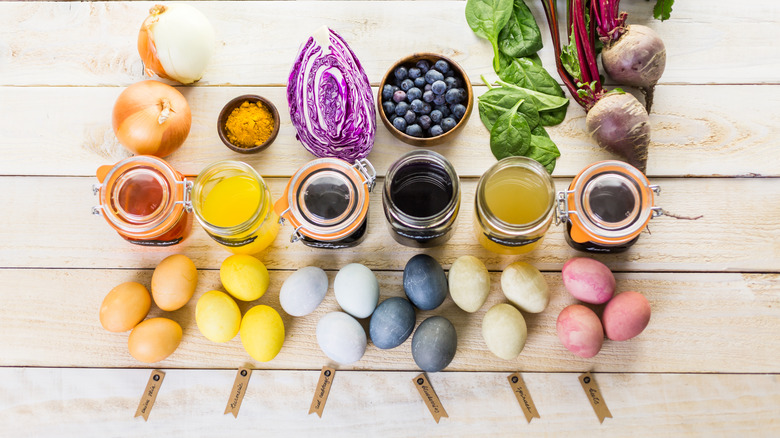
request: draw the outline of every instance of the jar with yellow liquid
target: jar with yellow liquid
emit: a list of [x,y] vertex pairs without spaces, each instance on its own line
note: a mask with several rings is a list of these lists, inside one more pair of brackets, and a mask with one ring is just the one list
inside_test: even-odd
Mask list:
[[239,254],[255,254],[267,248],[275,239],[279,229],[278,217],[273,208],[273,202],[269,189],[260,175],[248,164],[237,161],[221,161],[209,165],[197,176],[192,189],[191,200],[196,219],[211,237],[221,245],[232,252]]
[[553,180],[542,165],[535,160],[524,157],[507,157],[498,162],[486,171],[480,179],[475,197],[475,217],[474,230],[481,245],[491,251],[502,254],[520,254],[530,252],[539,246],[553,219],[555,195]]

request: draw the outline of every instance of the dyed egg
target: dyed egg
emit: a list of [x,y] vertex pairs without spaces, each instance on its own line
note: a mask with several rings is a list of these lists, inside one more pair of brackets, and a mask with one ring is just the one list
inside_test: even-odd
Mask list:
[[182,327],[177,323],[169,319],[158,317],[143,321],[136,326],[130,334],[128,338],[128,348],[131,355],[136,359],[142,362],[151,363],[162,361],[173,353],[177,348],[182,338]]
[[136,282],[125,282],[115,287],[107,294],[102,303],[99,312],[99,319],[102,326],[107,330],[113,332],[122,332],[130,330],[143,320],[149,312],[151,305],[151,297],[146,287]]
[[601,322],[596,314],[589,308],[578,304],[567,306],[562,310],[558,317],[556,326],[558,336],[565,348],[581,358],[589,358],[594,356],[599,352],[603,342],[604,334]]
[[186,256],[181,254],[177,254],[166,258],[158,264],[154,271],[151,282],[152,297],[159,308],[166,311],[172,311],[177,310],[185,305],[192,297],[197,285],[197,270],[192,260]]
[[372,315],[370,320],[369,331],[370,337],[375,346],[381,349],[388,349],[396,347],[402,344],[411,334],[414,328],[415,320],[415,310],[411,303],[406,299],[399,297],[393,297],[381,302]]
[[269,274],[264,264],[259,260],[251,255],[239,254],[235,254],[225,259],[220,267],[220,279],[227,292],[237,299],[244,301],[252,301],[258,299],[264,295],[268,288],[270,283],[270,279]]
[[504,303],[493,306],[485,315],[482,322],[482,335],[490,351],[497,356],[506,360],[511,360],[516,358],[523,349],[527,338],[527,328],[526,323],[521,313],[516,308],[509,304]]
[[196,306],[196,323],[199,330],[206,338],[214,342],[226,342],[234,338],[239,331],[241,322],[241,313],[239,308],[235,301],[228,295],[219,291],[209,291],[200,297]]
[[445,318],[440,316],[434,316],[428,318],[421,323],[413,335],[412,346],[412,352],[413,358],[418,367],[424,371],[429,372],[437,372],[447,367],[453,359],[455,355],[457,347],[457,334],[455,329],[451,322]]
[[283,309],[289,314],[293,316],[304,316],[314,311],[320,304],[326,295],[328,288],[328,278],[326,272],[317,267],[309,266],[300,269],[288,277],[282,285],[280,293],[280,302]]
[[246,312],[241,322],[240,329],[240,336],[242,344],[249,355],[254,359],[261,362],[267,362],[271,360],[278,354],[282,347],[285,335],[284,325],[281,317],[276,310],[266,305],[258,305]]
[[471,256],[462,256],[455,260],[450,269],[448,277],[449,292],[455,304],[463,310],[471,313],[477,311],[483,305],[486,300],[490,290],[490,279],[488,271],[484,264],[478,258]]
[[363,328],[357,320],[351,316],[343,312],[332,312],[323,316],[318,323],[316,330],[317,341],[320,348],[330,359],[342,364],[349,364],[357,361],[361,359],[365,352],[367,344],[367,340],[365,332]]
[[562,268],[562,276],[564,285],[571,295],[584,302],[594,304],[601,304],[606,302],[613,296],[616,284],[615,278],[609,268],[601,262],[593,259],[582,257],[576,257],[567,261]]
[[353,263],[343,267],[336,275],[334,283],[334,290],[337,301],[343,310],[356,318],[365,318],[371,315],[377,305],[379,297],[379,284],[373,272],[363,264]]
[[547,284],[541,272],[533,266],[524,262],[515,262],[506,267],[502,273],[501,280],[502,291],[510,302],[524,311],[531,313],[540,313],[546,308],[550,300],[550,292]]
[[651,308],[649,302],[642,294],[632,291],[628,291],[619,294],[612,298],[605,307],[602,317],[603,324],[606,335],[610,340],[621,341],[630,339],[638,335],[646,328],[649,323],[651,314]]
[[448,288],[447,279],[443,269],[439,263],[431,257],[425,254],[418,254],[411,258],[407,263],[404,270],[403,279],[403,283],[405,292],[410,301],[420,310],[430,310],[434,309],[443,303],[448,293]]

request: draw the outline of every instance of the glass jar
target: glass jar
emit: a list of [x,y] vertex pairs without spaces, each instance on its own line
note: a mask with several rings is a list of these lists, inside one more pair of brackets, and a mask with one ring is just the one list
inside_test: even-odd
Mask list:
[[474,228],[478,241],[488,250],[502,254],[520,254],[530,252],[540,244],[552,221],[555,201],[553,180],[542,165],[532,159],[524,157],[507,157],[496,163],[483,174],[478,183],[475,198],[475,221]]
[[655,196],[660,194],[660,187],[650,184],[645,175],[634,167],[621,161],[611,160],[594,163],[585,168],[574,178],[567,191],[557,192],[556,223],[566,223],[565,239],[572,248],[581,251],[599,253],[617,253],[625,251],[635,243],[651,218],[662,215],[662,208],[654,206]]
[[125,159],[112,166],[101,166],[97,172],[98,184],[93,185],[93,192],[98,196],[99,205],[92,208],[93,214],[102,215],[108,223],[122,237],[130,243],[147,246],[169,246],[177,244],[184,240],[190,233],[192,224],[191,209],[188,205],[189,190],[191,183],[162,159],[152,156],[139,155]]
[[366,159],[358,160],[352,165],[340,159],[334,158],[320,158],[309,162],[300,168],[290,179],[283,194],[274,207],[282,222],[288,221],[295,227],[290,240],[293,243],[300,241],[305,245],[317,248],[334,249],[357,246],[364,239],[367,229],[367,215],[369,204],[369,194],[375,183],[376,173],[370,162]]
[[227,160],[213,163],[201,171],[194,183],[191,196],[193,209],[197,220],[205,230],[217,243],[236,254],[256,254],[271,245],[279,231],[278,217],[273,209],[273,202],[269,189],[260,175],[250,166],[244,162]]
[[450,162],[440,154],[427,150],[418,150],[406,154],[390,166],[384,182],[383,197],[383,208],[392,237],[399,243],[413,247],[429,247],[441,245],[451,238],[460,205],[460,186],[458,176]]

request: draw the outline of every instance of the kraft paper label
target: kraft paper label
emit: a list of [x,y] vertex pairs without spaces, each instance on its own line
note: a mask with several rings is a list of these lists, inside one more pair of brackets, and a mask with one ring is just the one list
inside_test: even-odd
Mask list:
[[335,374],[335,369],[326,366],[322,368],[319,380],[317,384],[312,402],[310,407],[309,414],[316,412],[319,417],[321,418],[330,390]]
[[426,376],[424,372],[412,379],[419,393],[437,424],[442,417],[449,417],[441,403],[432,386]]
[[147,421],[156,399],[158,393],[163,381],[165,374],[163,371],[157,370],[153,370],[151,374],[141,399],[134,417],[143,416],[144,421]]
[[509,383],[529,424],[533,418],[541,418],[536,408],[529,392],[520,373],[512,373],[508,378]]
[[593,409],[601,424],[605,418],[613,418],[593,376],[588,372],[578,376],[583,389],[590,402]]
[[249,381],[251,377],[252,369],[243,367],[238,369],[238,370],[227,404],[224,414],[232,413],[236,419],[248,385]]

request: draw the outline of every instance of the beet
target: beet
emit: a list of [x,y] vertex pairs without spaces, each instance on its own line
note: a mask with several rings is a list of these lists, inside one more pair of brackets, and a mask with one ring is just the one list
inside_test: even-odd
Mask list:
[[650,135],[649,116],[643,105],[631,94],[613,92],[604,95],[587,113],[586,122],[586,128],[588,132],[600,146],[620,156],[626,161],[644,173],[646,168]]

